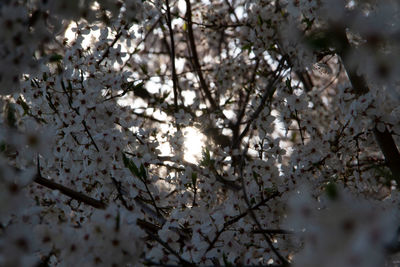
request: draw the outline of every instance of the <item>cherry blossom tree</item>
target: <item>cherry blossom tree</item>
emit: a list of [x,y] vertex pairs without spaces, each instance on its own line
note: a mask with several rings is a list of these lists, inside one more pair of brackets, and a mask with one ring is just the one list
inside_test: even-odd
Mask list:
[[400,142],[400,52],[400,5],[397,1],[351,0],[211,0],[207,1],[71,0],[5,0],[0,3],[0,124],[0,266],[372,266],[397,266],[399,253],[400,155],[396,145]]

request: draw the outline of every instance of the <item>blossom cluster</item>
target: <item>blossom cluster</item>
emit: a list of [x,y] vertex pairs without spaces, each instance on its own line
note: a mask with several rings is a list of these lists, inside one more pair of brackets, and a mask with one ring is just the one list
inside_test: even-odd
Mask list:
[[[178,2],[128,0],[70,1],[10,0],[0,4],[0,22],[4,29],[0,37],[0,266],[161,266],[165,265],[180,266],[377,266],[394,265],[400,245],[398,240],[399,212],[400,154],[396,146],[400,141],[400,93],[398,77],[398,3],[394,1],[332,1],[285,0]],[[202,153],[188,157],[198,143],[202,145]]]

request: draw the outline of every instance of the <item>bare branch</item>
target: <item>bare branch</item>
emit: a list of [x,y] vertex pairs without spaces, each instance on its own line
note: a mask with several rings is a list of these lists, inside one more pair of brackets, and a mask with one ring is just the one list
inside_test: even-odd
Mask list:
[[57,190],[61,193],[74,199],[81,202],[98,209],[105,209],[107,205],[103,202],[90,197],[82,193],[73,190],[69,188],[43,177],[39,174],[37,174],[33,181],[41,185],[50,189]]
[[191,54],[193,59],[192,62],[194,66],[194,69],[198,76],[200,83],[202,89],[211,105],[211,106],[214,110],[218,110],[219,108],[215,102],[215,101],[212,95],[204,78],[202,73],[196,48],[195,40],[193,30],[192,16],[191,5],[190,0],[185,0],[186,2],[186,15],[187,23],[188,39],[190,47]]

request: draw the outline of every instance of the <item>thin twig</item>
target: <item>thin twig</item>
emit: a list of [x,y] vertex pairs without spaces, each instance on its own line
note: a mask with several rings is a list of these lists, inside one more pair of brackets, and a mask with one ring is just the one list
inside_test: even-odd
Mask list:
[[295,121],[297,122],[300,134],[302,145],[304,145],[304,138],[302,129],[301,124],[301,122],[298,115],[297,109],[295,109]]
[[269,234],[295,234],[293,233],[295,232],[286,230],[280,229],[256,229],[258,230],[253,230],[252,233],[256,234],[260,234],[264,233]]
[[[120,28],[117,33],[112,42],[107,48],[107,49],[104,53],[101,58],[97,63],[97,66],[99,66],[102,62],[103,61],[107,58],[110,52],[110,50],[120,38],[121,37],[123,32],[122,29],[123,28]],[[127,29],[128,27],[126,24],[125,28]]]
[[233,144],[232,147],[235,148],[239,145],[241,141],[248,132],[252,123],[256,119],[263,109],[267,100],[271,95],[272,92],[273,94],[273,86],[274,88],[276,82],[281,76],[281,71],[286,60],[286,57],[282,57],[282,59],[281,59],[278,67],[273,78],[269,81],[259,105],[252,115],[251,116],[247,123],[245,128],[241,133],[239,137],[235,140],[233,140]]
[[278,196],[280,196],[280,193],[276,191],[267,198],[266,198],[262,200],[257,204],[253,206],[248,208],[246,211],[236,216],[228,221],[224,223],[223,228],[217,232],[214,238],[210,243],[206,251],[208,251],[207,252],[213,248],[219,237],[229,226],[237,222],[242,218],[248,215],[250,211],[251,210],[255,210],[264,205],[270,200]]
[[[240,170],[240,178],[242,183],[242,187],[244,198],[246,203],[249,208],[249,213],[260,231],[261,229],[262,231],[262,227],[256,216],[254,212],[251,208],[251,204],[247,194],[246,189],[243,173],[244,163],[245,159],[244,155],[246,155],[248,150],[249,146],[247,145],[243,153],[242,159],[240,165],[239,172]],[[290,264],[280,253],[274,246],[270,237],[264,232],[262,233],[268,244],[273,253],[278,257],[285,267],[286,266],[290,266]]]

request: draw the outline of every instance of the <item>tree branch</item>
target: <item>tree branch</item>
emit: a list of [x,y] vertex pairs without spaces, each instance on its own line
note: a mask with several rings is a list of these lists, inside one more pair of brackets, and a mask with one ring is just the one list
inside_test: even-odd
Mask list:
[[197,52],[196,47],[193,31],[192,14],[191,9],[191,5],[190,0],[185,0],[186,4],[186,15],[187,27],[189,43],[193,61],[194,69],[198,76],[200,83],[202,89],[211,105],[211,106],[214,110],[218,110],[219,108],[215,102],[214,98],[213,97],[203,76],[201,69]]
[[[396,180],[399,181],[400,177],[400,154],[393,138],[386,126],[383,132],[379,131],[375,124],[373,131],[376,141],[382,152],[389,168]],[[349,67],[351,63],[349,61],[347,56],[350,51],[351,47],[347,39],[344,27],[343,28],[335,29],[338,32],[337,35],[339,39],[342,46],[337,48],[337,51],[342,60],[350,81],[353,87],[353,93],[359,96],[365,94],[370,91],[364,76],[357,74],[356,70]]]
[[34,183],[35,182],[41,185],[50,189],[57,190],[58,190],[63,194],[72,198],[76,200],[98,209],[105,209],[107,205],[103,202],[90,197],[82,193],[73,190],[69,188],[43,177],[38,173],[34,179]]
[[171,49],[171,53],[170,53],[172,68],[172,79],[173,83],[174,103],[176,111],[177,113],[178,105],[177,99],[178,89],[178,78],[176,73],[175,58],[175,48],[174,35],[172,27],[172,21],[170,9],[169,4],[169,0],[166,0],[167,14],[167,23],[169,31],[170,39],[171,45],[170,43]]

